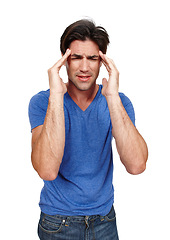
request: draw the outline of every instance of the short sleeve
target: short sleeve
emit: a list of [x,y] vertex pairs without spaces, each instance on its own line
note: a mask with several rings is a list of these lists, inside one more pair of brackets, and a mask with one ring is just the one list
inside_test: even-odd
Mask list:
[[134,108],[131,101],[130,100],[125,94],[121,93],[119,93],[119,95],[121,99],[123,105],[129,117],[134,125],[135,127],[135,113]]
[[49,94],[48,90],[46,91],[42,91],[32,97],[29,103],[28,111],[29,119],[31,127],[31,132],[32,130],[32,129],[40,125],[43,125],[45,118],[48,105]]

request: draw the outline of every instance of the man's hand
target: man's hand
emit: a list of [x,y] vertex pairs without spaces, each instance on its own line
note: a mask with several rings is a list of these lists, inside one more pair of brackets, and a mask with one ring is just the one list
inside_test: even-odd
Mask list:
[[71,53],[71,50],[69,49],[68,48],[66,52],[59,61],[52,67],[48,70],[49,81],[50,91],[50,92],[54,92],[56,94],[65,94],[67,92],[67,88],[66,85],[60,77],[59,74],[59,72],[61,68],[65,63],[67,60],[67,59]]
[[108,72],[109,76],[109,80],[108,80],[105,78],[103,78],[102,82],[103,86],[102,93],[105,97],[109,97],[114,95],[117,94],[118,94],[119,84],[119,73],[112,59],[109,58],[104,54],[100,51],[99,50],[99,54],[102,59],[102,62],[105,66]]

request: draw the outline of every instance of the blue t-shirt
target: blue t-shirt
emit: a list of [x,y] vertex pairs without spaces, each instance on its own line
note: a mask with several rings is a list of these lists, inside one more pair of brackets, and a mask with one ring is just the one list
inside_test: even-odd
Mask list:
[[[44,181],[44,186],[41,192],[40,205],[41,211],[52,216],[57,214],[70,216],[77,215],[105,215],[109,212],[114,201],[114,190],[112,182],[113,178],[113,167],[112,144],[112,125],[106,98],[101,94],[102,86],[100,84],[98,92],[90,105],[85,111],[81,110],[78,106],[66,92],[64,96],[65,132],[65,147],[64,154],[57,178],[53,181]],[[29,114],[31,129],[43,124],[45,119],[50,91],[42,91],[32,97],[29,106]],[[132,122],[135,126],[135,116],[133,106],[131,102],[123,93],[119,93],[122,103]]]

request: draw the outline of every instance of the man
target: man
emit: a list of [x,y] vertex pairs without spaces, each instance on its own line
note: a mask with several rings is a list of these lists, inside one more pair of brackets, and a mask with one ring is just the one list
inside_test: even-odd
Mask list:
[[[29,107],[29,114],[32,132],[32,153],[31,157],[33,166],[39,175],[44,181],[44,186],[42,190],[40,203],[41,213],[39,224],[38,233],[41,240],[57,239],[72,240],[94,239],[99,240],[117,240],[118,238],[115,213],[113,205],[114,201],[114,189],[112,183],[113,171],[112,144],[112,137],[115,138],[116,146],[122,162],[129,173],[134,174],[140,174],[145,170],[148,153],[146,143],[137,130],[135,126],[135,119],[133,106],[129,99],[123,94],[118,92],[119,84],[119,73],[113,61],[105,55],[109,41],[109,37],[105,29],[101,27],[96,27],[94,23],[88,20],[80,20],[67,27],[61,38],[61,49],[62,57],[53,67],[48,70],[50,89],[37,94],[31,99]],[[101,85],[97,85],[96,82],[102,63],[106,68],[109,75],[109,80],[104,78]],[[59,73],[60,69],[64,65],[67,67],[68,81],[66,85],[60,77]]]

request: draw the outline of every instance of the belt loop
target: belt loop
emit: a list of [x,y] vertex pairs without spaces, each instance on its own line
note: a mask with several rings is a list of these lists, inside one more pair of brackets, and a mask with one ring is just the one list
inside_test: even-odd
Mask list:
[[70,217],[66,217],[65,227],[66,225],[68,228],[70,221]]

